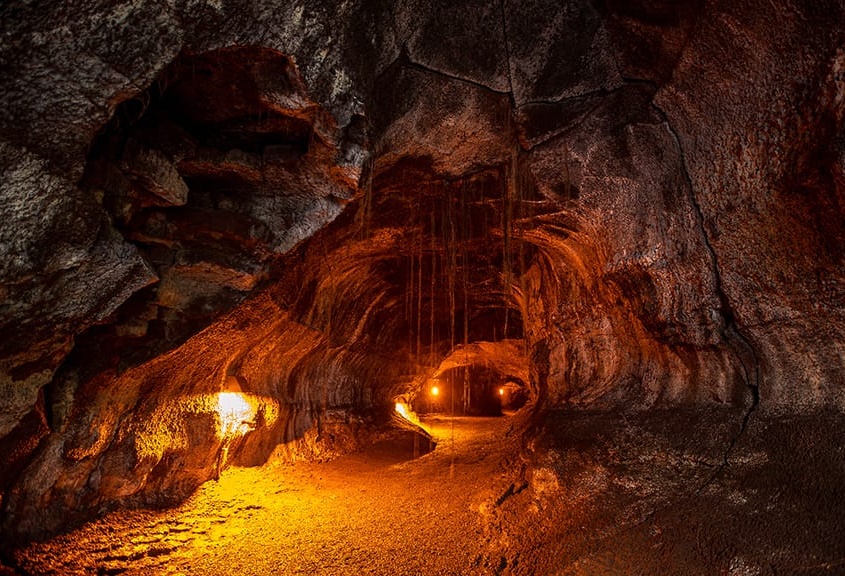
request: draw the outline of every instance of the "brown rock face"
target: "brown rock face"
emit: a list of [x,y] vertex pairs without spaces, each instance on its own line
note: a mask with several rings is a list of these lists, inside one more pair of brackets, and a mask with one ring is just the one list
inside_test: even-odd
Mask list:
[[[462,371],[461,394],[489,394],[500,382],[528,390],[538,426],[556,428],[558,410],[588,409],[625,413],[656,409],[735,409],[739,435],[758,406],[772,415],[845,409],[845,271],[843,261],[845,186],[845,6],[831,1],[823,9],[798,3],[648,2],[368,2],[324,3],[198,2],[168,6],[141,1],[95,7],[12,5],[1,7],[0,182],[0,498],[3,533],[13,538],[41,537],[118,505],[178,502],[228,462],[253,465],[272,459],[323,457],[350,448],[363,425],[384,421],[398,395],[421,399],[430,378]],[[217,394],[235,381],[252,402],[239,434],[226,436]]]

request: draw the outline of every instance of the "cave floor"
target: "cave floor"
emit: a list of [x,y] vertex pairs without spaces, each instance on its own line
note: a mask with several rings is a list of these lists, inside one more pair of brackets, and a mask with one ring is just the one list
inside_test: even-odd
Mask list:
[[500,575],[625,576],[661,574],[673,576],[761,576],[845,574],[845,415],[835,412],[789,416],[756,413],[742,430],[743,409],[710,408],[639,413],[546,413],[530,423],[524,414],[499,418],[431,418],[426,420],[439,444],[434,452],[415,459],[407,434],[386,435],[365,450],[323,463],[269,464],[259,468],[227,468],[218,482],[208,482],[180,507],[159,511],[119,511],[64,535],[17,550],[13,559],[28,574],[151,574]]
[[219,481],[208,482],[178,508],[158,511],[119,511],[69,533],[18,551],[15,559],[21,568],[31,574],[305,574],[463,574],[484,562],[487,540],[476,527],[479,507],[498,496],[504,450],[502,440],[512,429],[512,418],[432,418],[425,421],[438,443],[436,451],[413,460],[413,444],[407,436],[383,438],[364,452],[348,455],[329,462],[225,469]]

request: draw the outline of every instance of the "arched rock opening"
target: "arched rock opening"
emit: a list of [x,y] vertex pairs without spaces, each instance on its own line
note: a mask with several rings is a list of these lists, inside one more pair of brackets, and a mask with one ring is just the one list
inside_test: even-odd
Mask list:
[[[384,74],[391,81],[374,96],[372,120],[354,119],[342,130],[308,94],[291,59],[264,48],[229,48],[196,55],[181,54],[146,91],[121,105],[92,146],[82,186],[104,206],[114,231],[133,244],[154,275],[154,282],[80,336],[47,391],[53,433],[24,477],[54,469],[54,484],[15,493],[7,505],[21,519],[32,501],[46,502],[48,522],[15,524],[23,532],[54,529],[76,510],[92,510],[123,501],[146,503],[178,500],[214,474],[225,443],[214,433],[212,396],[233,376],[277,416],[249,434],[226,457],[237,463],[258,463],[299,450],[314,454],[347,449],[363,421],[390,410],[396,394],[419,393],[430,378],[451,374],[449,389],[463,412],[498,413],[497,387],[485,369],[467,365],[462,379],[440,365],[476,343],[518,339],[528,358],[522,376],[540,405],[639,406],[691,402],[742,403],[742,379],[728,340],[707,248],[674,138],[652,103],[653,88],[635,84],[571,104],[524,106],[517,115],[505,95],[422,70],[401,56]],[[608,153],[587,153],[598,138]]]
[[504,409],[520,409],[528,401],[530,393],[528,386],[529,376],[524,340],[507,339],[499,341],[475,341],[467,345],[458,345],[445,357],[436,370],[425,383],[415,400],[421,411],[468,415],[501,416]]
[[[505,95],[422,70],[401,56],[384,74],[391,81],[374,96],[372,120],[354,119],[342,130],[308,94],[291,59],[264,48],[229,48],[177,58],[144,93],[123,103],[92,145],[82,187],[101,202],[116,233],[132,243],[155,277],[152,284],[80,336],[47,391],[52,436],[8,505],[21,519],[32,501],[46,503],[48,521],[15,523],[22,532],[49,530],[64,523],[70,511],[100,509],[121,501],[148,503],[178,500],[216,472],[222,450],[233,463],[259,463],[300,450],[313,454],[348,449],[365,420],[390,411],[395,395],[421,392],[429,379],[451,374],[448,401],[467,413],[501,412],[490,370],[467,363],[461,378],[440,364],[481,343],[519,339],[517,357],[500,348],[505,363],[527,358],[520,376],[544,408],[567,405],[646,407],[689,402],[742,403],[742,378],[729,341],[709,254],[675,140],[652,102],[653,88],[634,84],[572,104],[524,106],[516,113]],[[233,376],[274,415],[232,448],[214,432],[212,396]],[[34,487],[26,478],[54,469],[54,484]],[[589,154],[597,138],[608,153]]]

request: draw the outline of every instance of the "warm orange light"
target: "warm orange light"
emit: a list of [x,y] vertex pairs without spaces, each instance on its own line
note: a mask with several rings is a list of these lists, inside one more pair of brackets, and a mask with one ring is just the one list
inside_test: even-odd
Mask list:
[[253,427],[256,413],[256,408],[247,399],[243,394],[235,392],[219,392],[217,402],[217,412],[220,422],[220,426],[219,431],[222,438],[230,438],[234,436],[243,435]]
[[439,392],[439,388],[437,386],[433,386],[431,389],[431,392],[432,396],[438,396],[440,391]]
[[395,411],[402,419],[416,427],[428,432],[419,419],[418,415],[416,414],[406,402],[400,400],[395,402]]
[[502,387],[501,386],[498,390],[498,392],[500,396],[504,396],[505,392],[505,389]]

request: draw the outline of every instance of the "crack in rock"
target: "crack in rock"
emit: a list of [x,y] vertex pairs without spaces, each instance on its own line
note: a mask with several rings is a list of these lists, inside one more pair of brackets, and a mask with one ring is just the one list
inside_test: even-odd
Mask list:
[[671,124],[664,110],[652,102],[653,106],[663,118],[668,129],[676,143],[681,159],[681,170],[689,191],[689,200],[695,212],[696,219],[705,248],[710,255],[715,288],[721,307],[720,314],[724,323],[722,335],[742,366],[745,382],[751,396],[751,404],[744,413],[739,430],[730,441],[723,455],[723,461],[703,484],[698,488],[697,494],[707,488],[729,464],[730,457],[736,445],[747,429],[750,419],[760,403],[760,374],[759,359],[753,346],[738,328],[732,307],[722,285],[721,273],[717,253],[711,242],[704,224],[704,218],[702,208],[695,195],[693,183],[687,168],[686,157],[679,135]]

